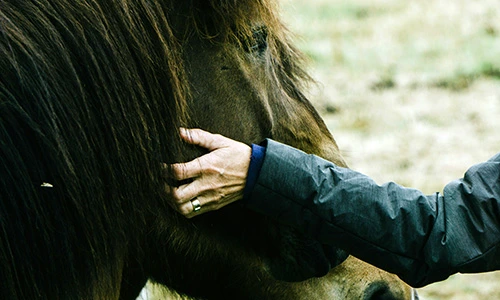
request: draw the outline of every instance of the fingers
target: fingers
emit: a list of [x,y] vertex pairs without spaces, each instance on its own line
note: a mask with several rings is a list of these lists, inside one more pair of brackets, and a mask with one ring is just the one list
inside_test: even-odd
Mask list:
[[[189,129],[181,128],[180,131],[181,137],[187,142],[207,149],[211,151],[225,147],[233,141],[221,135],[210,133],[201,129]],[[198,158],[186,163],[171,164],[172,174],[176,180],[184,180],[200,176],[203,174],[203,170],[200,157]]]
[[170,194],[177,205],[182,205],[187,202],[197,197],[206,190],[204,187],[204,183],[200,180],[196,180],[191,183],[183,185],[179,187],[175,188],[170,187]]
[[[217,210],[233,202],[237,201],[240,197],[229,197],[225,198],[220,196],[212,196],[202,195],[204,196],[196,197],[183,203],[177,204],[172,203],[170,206],[187,218],[191,218],[208,212]],[[199,210],[195,210],[196,205],[196,201],[200,202],[199,203]]]
[[173,209],[186,216],[187,216],[194,212],[194,208],[192,204],[189,200],[186,200],[180,196],[178,192],[179,188],[173,187],[167,184],[165,184],[165,190],[166,194],[170,196],[170,198],[167,202]]
[[205,131],[201,129],[191,129],[181,128],[180,133],[181,137],[187,142],[207,149],[211,151],[221,148],[226,147],[233,141],[219,134],[213,134],[209,132]]
[[[219,209],[224,206],[240,199],[243,197],[243,193],[239,185],[227,185],[222,181],[217,183],[212,181],[208,182],[205,180],[200,178],[192,182],[176,187],[166,186],[165,189],[167,193],[172,198],[169,202],[172,208],[189,218],[211,211]],[[196,199],[202,208],[198,211],[194,211],[193,203]]]
[[172,164],[171,166],[172,170],[172,175],[175,177],[173,178],[180,181],[201,176],[203,172],[200,161],[200,157],[195,159],[189,162]]
[[[200,210],[196,211],[193,202],[194,201],[198,199],[194,199],[189,201],[188,201],[176,207],[177,211],[179,212],[188,218],[190,218],[198,214],[204,213]],[[202,206],[201,202],[200,201],[200,206]]]
[[[177,187],[166,187],[166,191],[171,197],[170,205],[185,216],[189,218],[209,211],[218,209],[237,200],[242,199],[251,155],[251,148],[247,145],[216,134],[212,134],[200,129],[187,129],[181,128],[180,133],[183,139],[192,144],[207,148],[210,152],[189,162],[170,165],[170,177],[176,179],[181,185]],[[194,212],[193,198],[200,202],[201,210]]]
[[206,204],[204,200],[198,197],[207,190],[207,185],[204,179],[198,178],[198,179],[186,184],[176,187],[169,186],[168,183],[165,186],[165,190],[167,194],[171,197],[172,201],[169,201],[172,207],[184,215],[187,216],[194,212],[194,208],[192,202],[196,198],[202,206]]
[[172,195],[173,201],[168,201],[171,207],[186,217],[189,218],[211,211],[217,209],[211,202],[212,200],[208,199],[206,196],[202,197],[194,196],[195,197],[190,196],[186,198],[187,193],[183,193],[182,190],[194,190],[196,189],[180,188],[173,188],[166,186],[167,194]]

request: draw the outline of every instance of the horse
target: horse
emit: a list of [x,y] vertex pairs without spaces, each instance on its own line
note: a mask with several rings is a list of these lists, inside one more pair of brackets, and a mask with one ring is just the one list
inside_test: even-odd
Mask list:
[[[183,143],[178,133],[179,127],[201,127],[247,143],[258,142],[267,137],[286,143],[345,166],[335,141],[318,114],[302,92],[310,79],[301,64],[300,55],[289,40],[289,34],[279,19],[276,4],[268,0],[1,0],[0,5],[0,230],[0,299],[135,299],[148,279],[190,297],[206,299],[232,297],[240,299],[309,299],[314,298],[411,299],[412,289],[394,276],[348,256],[343,250],[326,247],[294,230],[251,212],[237,204],[189,221],[172,210],[165,192],[162,163],[183,162],[202,154],[203,150]],[[333,270],[320,269],[317,255],[327,252]]]

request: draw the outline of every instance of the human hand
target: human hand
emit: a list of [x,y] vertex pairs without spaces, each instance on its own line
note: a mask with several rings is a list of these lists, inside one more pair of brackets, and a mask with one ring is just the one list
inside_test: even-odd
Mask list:
[[[188,179],[193,179],[188,183],[177,187],[173,187],[166,184],[166,190],[172,197],[172,207],[188,218],[210,211],[219,209],[226,205],[242,198],[251,157],[251,148],[247,145],[217,134],[213,134],[200,129],[187,129],[181,128],[181,137],[187,142],[207,149],[211,152],[189,162],[171,165],[173,172],[174,179],[181,181]],[[196,207],[201,208],[196,211]]]

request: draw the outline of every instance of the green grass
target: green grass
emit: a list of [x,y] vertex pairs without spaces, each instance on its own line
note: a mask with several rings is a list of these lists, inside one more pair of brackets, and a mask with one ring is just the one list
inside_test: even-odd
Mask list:
[[[469,7],[457,7],[458,12],[440,16],[438,11],[432,11],[432,2],[424,1],[420,3],[396,1],[357,1],[289,0],[284,2],[284,14],[293,31],[298,34],[297,44],[313,61],[313,68],[319,72],[325,74],[336,71],[350,74],[357,77],[369,71],[377,71],[381,73],[391,72],[396,76],[413,77],[413,84],[437,85],[435,81],[452,80],[455,76],[459,82],[464,80],[463,74],[477,75],[486,66],[492,66],[492,70],[499,71],[500,43],[499,30],[493,12],[489,14],[489,20],[476,22],[472,17],[465,24],[461,12],[465,12]],[[437,84],[441,87],[455,89],[457,84]],[[496,5],[492,0],[485,5]]]

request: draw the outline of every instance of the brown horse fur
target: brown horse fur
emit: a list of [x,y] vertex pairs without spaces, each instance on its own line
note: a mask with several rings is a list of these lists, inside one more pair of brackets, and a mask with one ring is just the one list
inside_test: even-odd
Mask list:
[[[182,144],[177,133],[179,126],[199,125],[207,128],[226,132],[231,136],[249,142],[266,137],[273,137],[342,163],[334,142],[323,123],[314,124],[317,114],[301,93],[300,85],[308,79],[299,64],[299,57],[286,38],[286,32],[276,16],[274,5],[266,0],[0,0],[0,299],[99,299],[134,298],[147,279],[151,278],[184,292],[204,297],[214,296],[221,289],[250,298],[254,295],[287,295],[293,288],[287,284],[275,282],[263,266],[268,257],[281,256],[280,248],[292,249],[297,242],[307,245],[314,242],[298,237],[262,218],[241,210],[236,205],[217,215],[202,217],[194,223],[179,216],[169,208],[164,194],[161,162],[174,162],[189,159],[202,152]],[[264,62],[263,88],[269,87],[274,98],[295,99],[312,119],[305,120],[289,109],[292,104],[274,108],[275,118],[262,124],[244,124],[245,128],[254,125],[261,129],[260,133],[243,134],[222,128],[214,117],[223,117],[227,110],[215,116],[198,107],[197,83],[201,80],[193,68],[197,57],[187,53],[205,52],[211,45],[231,45],[244,56],[251,52],[254,60]],[[193,284],[189,279],[199,276],[212,277],[210,282]],[[262,54],[259,42],[265,36],[266,54]],[[200,270],[201,262],[206,262],[212,270]],[[262,243],[260,233],[273,231]],[[294,262],[297,251],[290,252],[288,261]],[[291,236],[290,247],[279,243]],[[225,224],[214,224],[222,215]],[[304,134],[307,125],[315,128]]]
[[[181,56],[183,40],[196,33],[216,42],[243,41],[251,37],[251,21],[257,13],[269,27],[279,27],[268,1],[126,1],[41,0],[25,1],[0,1],[0,61],[1,67],[0,90],[0,163],[2,174],[0,181],[1,200],[0,205],[1,232],[0,236],[1,294],[7,298],[33,299],[38,298],[101,298],[104,291],[118,291],[125,255],[132,249],[140,249],[133,243],[146,225],[147,211],[170,213],[163,200],[159,162],[177,161],[182,158],[177,128],[187,124],[188,85]],[[285,63],[287,68],[295,68],[291,55]],[[172,22],[189,26],[177,26],[174,33]],[[54,187],[41,187],[44,182],[50,183]],[[288,73],[292,79],[296,75],[288,69]]]

